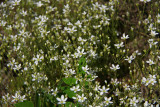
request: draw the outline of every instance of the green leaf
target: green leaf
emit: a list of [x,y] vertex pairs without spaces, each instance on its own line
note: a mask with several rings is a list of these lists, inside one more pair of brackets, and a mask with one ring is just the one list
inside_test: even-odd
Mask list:
[[68,89],[64,91],[66,93],[69,98],[75,97],[76,95],[76,93],[75,93],[69,89]]
[[41,107],[41,103],[40,98],[37,92],[36,94],[35,103],[35,107]]
[[86,59],[83,57],[81,57],[79,61],[78,72],[78,73],[82,74],[82,77],[86,76],[85,75],[85,73],[82,69],[82,67],[86,66]]
[[59,88],[62,90],[65,90],[66,87],[64,86]]
[[71,104],[73,103],[69,102],[66,102],[65,107],[71,107]]
[[30,101],[25,101],[23,102],[17,103],[13,106],[18,107],[34,107],[34,104]]
[[83,57],[81,57],[79,61],[79,65],[84,66],[86,66],[86,59]]
[[87,81],[85,81],[85,85],[88,86],[89,84],[89,82]]
[[72,85],[76,84],[76,80],[77,79],[73,78],[69,77],[71,78],[62,78],[62,79],[66,84],[71,86]]

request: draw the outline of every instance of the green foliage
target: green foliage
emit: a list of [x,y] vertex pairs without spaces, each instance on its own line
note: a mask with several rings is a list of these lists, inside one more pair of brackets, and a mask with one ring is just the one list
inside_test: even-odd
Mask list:
[[69,98],[75,97],[76,96],[76,92],[75,94],[74,92],[70,90],[70,88],[67,89],[66,90],[65,88],[64,93],[66,93]]
[[71,86],[76,84],[76,79],[71,77],[67,78],[63,78],[61,79],[65,82],[63,83],[67,83],[66,84]]
[[78,64],[79,64],[78,69],[78,73],[82,75],[84,77],[85,76],[85,72],[83,71],[82,67],[86,66],[86,59],[83,57],[81,57]]
[[0,96],[0,105],[6,107],[10,106],[21,107],[75,107],[94,107],[98,106],[102,107],[107,106],[143,106],[148,103],[148,106],[160,106],[155,104],[160,103],[159,98],[160,93],[159,89],[160,81],[160,69],[159,65],[160,59],[159,46],[160,10],[158,10],[160,3],[158,0],[7,0],[0,4],[0,70]]
[[[34,104],[30,101],[25,101],[23,102],[17,103],[13,106],[18,107],[34,107]],[[39,107],[40,107],[40,106],[39,105]]]
[[41,102],[40,98],[39,93],[36,93],[35,100],[35,107],[41,107]]

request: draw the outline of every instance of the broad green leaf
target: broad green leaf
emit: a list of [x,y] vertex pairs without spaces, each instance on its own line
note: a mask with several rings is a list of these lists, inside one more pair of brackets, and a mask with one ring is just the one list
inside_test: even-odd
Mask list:
[[21,102],[14,105],[16,107],[34,107],[34,104],[30,101],[23,101],[25,102]]
[[71,98],[77,95],[75,94],[77,93],[75,93],[69,89],[68,89],[64,91],[70,99]]
[[63,78],[62,80],[68,85],[72,85],[76,84],[76,79],[74,78]]

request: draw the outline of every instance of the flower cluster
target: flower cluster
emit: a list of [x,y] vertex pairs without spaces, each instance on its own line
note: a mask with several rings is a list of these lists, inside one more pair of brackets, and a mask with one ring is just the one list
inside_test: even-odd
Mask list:
[[29,100],[33,102],[38,100],[44,105],[59,106],[74,106],[93,107],[116,106],[149,106],[153,105],[157,107],[160,102],[159,96],[160,74],[160,63],[159,40],[160,14],[158,8],[160,2],[148,0],[111,0],[107,1],[95,0],[22,0],[11,0],[0,3],[0,7],[0,63],[0,87],[2,88],[0,94],[0,105],[5,106],[12,106],[17,103]]

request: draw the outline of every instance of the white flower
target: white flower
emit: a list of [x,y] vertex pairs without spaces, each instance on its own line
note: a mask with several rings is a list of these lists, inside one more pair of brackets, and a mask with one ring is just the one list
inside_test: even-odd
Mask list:
[[2,20],[1,19],[0,26],[5,26],[7,22]]
[[74,25],[70,22],[68,22],[67,24],[68,26],[72,26]]
[[25,95],[21,97],[20,94],[20,92],[16,92],[14,97],[13,95],[12,98],[13,98],[11,102],[15,102],[25,100]]
[[155,75],[149,75],[149,81],[153,86],[156,82],[157,84],[156,77]]
[[142,81],[142,84],[145,84],[147,80],[144,76],[141,81]]
[[102,13],[103,11],[105,13],[108,8],[104,5],[101,5],[101,7],[99,7]]
[[141,55],[141,53],[137,50],[134,52],[138,55]]
[[123,35],[121,38],[121,39],[125,40],[129,38],[129,36],[127,34],[126,36],[124,32]]
[[129,58],[127,55],[127,59],[124,59],[128,61],[128,63],[131,63],[133,59],[134,59],[136,58],[131,55]]
[[69,71],[71,75],[76,74],[75,71],[76,70],[69,69]]
[[90,73],[88,71],[89,69],[87,64],[85,67],[82,67],[83,71],[87,73],[88,74]]
[[19,4],[21,0],[12,0],[11,2],[13,6],[19,5]]
[[145,61],[150,65],[151,65],[155,64],[150,58],[149,61]]
[[81,95],[83,96],[78,95],[78,102],[82,103],[83,102],[88,98],[84,97],[84,94]]
[[34,56],[33,60],[36,62],[34,62],[37,66],[39,61],[40,62],[43,61],[41,60],[45,58],[44,57],[37,54],[35,58]]
[[79,49],[77,51],[79,52],[77,53],[79,57],[80,57],[85,54],[87,53],[83,51],[85,50],[83,48],[81,52]]
[[21,64],[17,65],[14,65],[16,66],[12,69],[16,70],[20,70],[21,68]]
[[8,93],[4,96],[2,96],[2,100],[6,105],[9,100],[10,100],[9,93]]
[[139,102],[136,98],[135,96],[133,99],[130,99],[130,105],[135,106],[133,107],[137,107],[137,103]]
[[76,31],[74,25],[72,28],[68,28],[68,31],[67,32],[72,34],[73,33],[77,31],[77,29]]
[[114,46],[116,46],[119,50],[119,48],[124,47],[123,42],[119,43],[121,44],[114,44]]
[[159,33],[156,33],[156,31],[151,30],[150,36],[151,35],[153,37],[154,37]]
[[80,27],[81,29],[82,25],[82,24],[79,20],[74,24]]
[[77,91],[80,91],[79,86],[78,84],[77,86],[73,86],[73,87],[69,89],[72,91],[74,91],[75,94]]
[[122,87],[126,90],[130,90],[130,86],[126,84]]
[[108,105],[114,103],[111,101],[111,97],[107,98],[108,97],[104,97],[105,100],[104,103],[107,107]]
[[154,40],[153,39],[149,39],[148,42],[151,49],[152,47],[152,46],[157,44],[159,42],[154,42]]
[[115,95],[115,96],[119,96],[120,94],[120,92],[118,88],[117,87],[115,93],[114,91]]
[[61,94],[61,98],[55,98],[58,100],[58,104],[65,104],[67,100],[67,96],[65,99],[63,94],[62,96]]
[[119,65],[116,65],[116,67],[113,63],[112,65],[113,66],[109,68],[114,71],[115,71],[119,69],[120,69]]
[[111,47],[106,44],[103,44],[104,48],[104,49],[109,50],[110,48]]
[[117,79],[118,78],[114,79],[112,77],[111,82],[112,84],[116,86],[117,85],[120,83]]
[[150,84],[154,85],[156,82],[157,84],[156,77],[155,75],[149,75],[149,78],[146,79],[144,76],[142,79],[142,84],[146,84],[144,85],[147,86]]
[[77,97],[73,97],[71,98],[78,101],[78,96]]
[[149,107],[150,103],[149,105],[148,101],[145,101],[144,106],[145,107]]
[[32,74],[32,81],[38,81],[38,83],[43,80],[43,78],[41,74],[39,73],[34,72],[36,73]]
[[79,37],[78,40],[80,43],[81,44],[82,44],[83,46],[84,42],[88,41],[85,39],[81,39],[83,38]]
[[90,56],[94,58],[97,56],[96,52],[91,49],[90,52]]
[[104,93],[108,93],[109,88],[106,89],[105,86],[102,86],[102,89],[98,89],[100,90],[100,95],[103,95]]
[[22,14],[24,16],[28,15],[27,14],[27,11],[21,10],[23,11],[19,13]]
[[51,89],[52,94],[51,92],[51,94],[55,96],[57,95],[58,91],[57,90],[57,86],[55,90]]
[[25,100],[26,100],[25,97],[25,95],[22,96],[21,95],[19,99],[21,103],[22,102]]
[[154,85],[154,84],[158,82],[154,79],[150,79],[150,84]]
[[78,53],[75,53],[70,55],[74,58],[78,58],[79,54],[78,56]]
[[37,7],[39,7],[43,6],[43,3],[40,1],[36,3],[37,5]]
[[157,28],[153,27],[153,24],[151,23],[148,27],[148,31],[155,30]]
[[96,9],[100,7],[100,6],[97,1],[94,5],[93,3],[93,7]]
[[152,1],[150,0],[139,0],[142,2],[146,3]]

